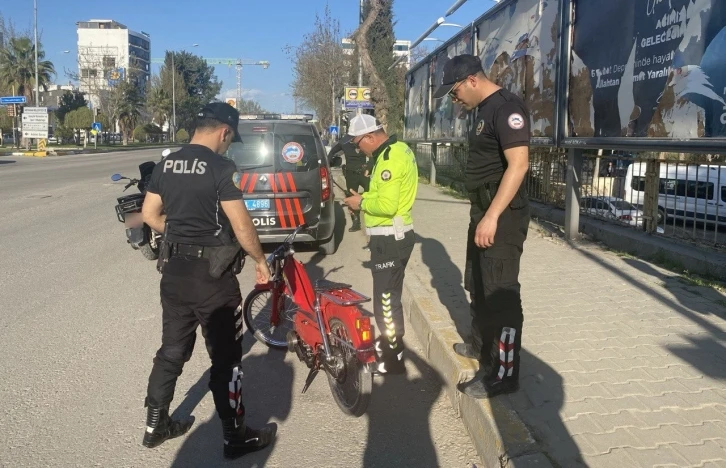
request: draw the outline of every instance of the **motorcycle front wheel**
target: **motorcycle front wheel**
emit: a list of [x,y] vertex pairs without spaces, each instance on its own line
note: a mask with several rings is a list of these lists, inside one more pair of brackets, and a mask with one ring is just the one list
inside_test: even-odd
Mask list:
[[351,334],[346,325],[338,319],[333,318],[329,322],[330,332],[336,338],[331,340],[331,352],[334,358],[334,362],[326,367],[326,373],[331,391],[338,406],[345,414],[356,417],[362,416],[367,410],[370,400],[373,380],[372,373],[368,371],[357,357],[355,352],[352,348]]

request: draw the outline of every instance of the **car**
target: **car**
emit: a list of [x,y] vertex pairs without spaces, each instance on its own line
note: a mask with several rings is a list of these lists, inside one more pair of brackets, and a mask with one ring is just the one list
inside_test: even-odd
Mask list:
[[233,161],[238,168],[237,185],[243,193],[242,197],[256,227],[262,243],[280,243],[300,225],[307,224],[307,228],[296,237],[298,241],[312,243],[327,255],[335,253],[335,208],[332,173],[325,149],[316,127],[310,122],[312,114],[291,115],[279,114],[242,114],[238,128],[242,141],[233,143],[224,156]]
[[643,218],[643,212],[627,201],[620,198],[608,196],[590,196],[581,198],[581,206],[585,213],[598,217],[613,220],[634,226],[642,226]]

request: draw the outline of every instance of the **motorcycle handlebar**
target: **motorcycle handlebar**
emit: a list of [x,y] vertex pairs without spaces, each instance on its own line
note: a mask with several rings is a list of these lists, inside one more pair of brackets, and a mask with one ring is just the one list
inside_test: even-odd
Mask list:
[[308,224],[302,224],[297,227],[294,232],[289,235],[286,240],[269,255],[267,259],[268,263],[272,263],[275,259],[279,258],[283,258],[289,254],[293,243],[296,236],[303,230],[308,228]]

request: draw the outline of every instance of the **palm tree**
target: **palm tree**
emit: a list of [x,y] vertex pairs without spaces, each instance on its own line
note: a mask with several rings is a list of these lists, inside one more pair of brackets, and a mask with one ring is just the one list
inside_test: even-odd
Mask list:
[[124,81],[119,84],[116,90],[119,95],[118,121],[122,134],[123,145],[128,145],[128,139],[137,123],[144,105],[144,100],[137,84],[132,81]]
[[[35,48],[30,38],[26,37],[16,37],[9,40],[6,48],[0,50],[0,85],[8,89],[14,88],[17,95],[25,96],[29,103],[35,103],[33,97],[35,86]],[[46,90],[56,73],[52,62],[44,60],[45,55],[40,43],[38,49],[38,87]]]

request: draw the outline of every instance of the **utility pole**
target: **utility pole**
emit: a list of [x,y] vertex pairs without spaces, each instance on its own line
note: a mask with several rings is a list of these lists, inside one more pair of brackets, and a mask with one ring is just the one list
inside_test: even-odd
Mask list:
[[38,48],[37,25],[37,0],[34,0],[34,30],[35,52],[35,106],[39,108],[39,93],[38,70]]
[[[360,52],[360,47],[357,47],[358,51],[358,86],[359,88],[363,86],[363,82],[362,74],[363,76],[362,67],[362,60]],[[364,21],[364,16],[363,18],[364,10],[364,0],[359,0],[359,28]],[[361,114],[363,110],[359,107],[357,110],[357,114]],[[359,37],[359,40],[362,40],[364,38]]]
[[172,142],[177,142],[175,141],[176,127],[176,111],[175,88],[175,77],[176,71],[174,62],[174,58],[175,52],[173,51],[171,52],[172,66],[172,86],[173,108],[173,113],[172,136]]

